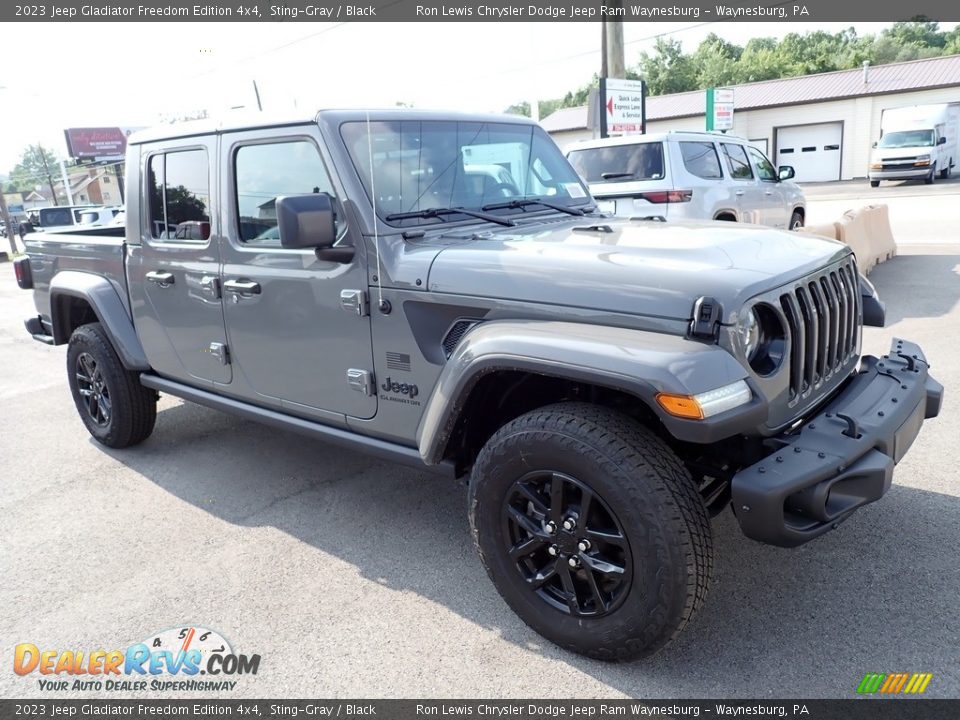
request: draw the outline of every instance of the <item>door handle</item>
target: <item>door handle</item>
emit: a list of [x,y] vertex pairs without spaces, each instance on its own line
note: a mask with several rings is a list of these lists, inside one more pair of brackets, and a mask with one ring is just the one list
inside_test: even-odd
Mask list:
[[737,190],[734,194],[738,197],[740,197],[744,195],[744,191],[742,190]]
[[227,280],[223,284],[223,290],[238,295],[244,295],[261,294],[261,285],[254,281],[241,279]]
[[770,196],[773,194],[772,191],[767,190],[766,192],[765,190],[765,195]]
[[173,273],[162,271],[150,271],[145,273],[145,278],[149,281],[154,283],[162,287],[168,287],[174,283],[175,279]]

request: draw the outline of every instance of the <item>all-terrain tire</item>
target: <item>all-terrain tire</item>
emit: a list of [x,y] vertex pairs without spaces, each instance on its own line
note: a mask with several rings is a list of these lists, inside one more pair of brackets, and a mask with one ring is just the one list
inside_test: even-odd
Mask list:
[[142,442],[152,433],[156,418],[156,393],[140,384],[138,373],[125,370],[101,323],[91,323],[77,328],[70,337],[67,355],[68,382],[79,414],[92,437],[103,445],[113,448],[125,448]]
[[[563,648],[601,660],[628,660],[653,654],[679,635],[705,602],[713,566],[712,535],[707,512],[686,467],[659,437],[630,417],[601,406],[572,402],[548,406],[515,418],[492,436],[479,454],[472,473],[468,502],[474,541],[487,572],[505,601],[531,628]],[[556,580],[533,590],[525,566],[510,558],[511,546],[518,548],[508,517],[516,509],[517,487],[529,488],[521,478],[540,476],[573,478],[579,484],[567,493],[576,497],[578,486],[593,493],[583,530],[599,514],[621,528],[629,549],[622,560],[632,577],[628,587],[622,587],[610,610],[592,615],[580,612],[579,598],[567,608],[555,601],[568,586]],[[543,561],[549,564],[558,544],[528,556],[531,566]],[[556,574],[564,573],[563,564],[580,551],[574,548],[569,556],[557,557]],[[554,496],[539,495],[527,507],[531,514],[547,496],[554,507]],[[540,529],[553,524],[542,520],[554,512],[549,508],[541,515]],[[571,548],[569,536],[558,540],[559,547]],[[587,600],[586,607],[600,608],[600,600]],[[550,571],[535,571],[534,583]],[[591,588],[591,583],[585,579],[574,586]],[[577,572],[588,572],[584,557]],[[597,552],[605,547],[601,542],[590,551]],[[573,536],[581,532],[578,518]]]

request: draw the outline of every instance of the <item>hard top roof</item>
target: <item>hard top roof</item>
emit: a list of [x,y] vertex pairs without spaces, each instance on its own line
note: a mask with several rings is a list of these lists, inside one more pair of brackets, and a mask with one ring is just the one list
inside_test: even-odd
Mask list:
[[528,118],[515,115],[471,113],[403,108],[382,109],[324,109],[313,115],[254,113],[237,113],[214,119],[204,119],[157,126],[133,133],[127,143],[133,145],[178,138],[215,134],[251,129],[306,125],[322,120],[336,124],[351,121],[383,121],[409,120],[420,121],[445,121],[536,124]]

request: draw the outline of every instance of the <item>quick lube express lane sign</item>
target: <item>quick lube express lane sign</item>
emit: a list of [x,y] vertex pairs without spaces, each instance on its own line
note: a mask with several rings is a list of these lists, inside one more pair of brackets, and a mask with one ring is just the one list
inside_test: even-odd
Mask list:
[[601,138],[613,135],[641,134],[645,132],[645,99],[646,89],[644,81],[607,78],[600,78],[600,121]]

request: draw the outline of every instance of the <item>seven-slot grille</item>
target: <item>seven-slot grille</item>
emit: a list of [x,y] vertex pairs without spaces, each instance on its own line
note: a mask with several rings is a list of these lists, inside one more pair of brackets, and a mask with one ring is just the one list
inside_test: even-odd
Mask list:
[[781,295],[780,302],[787,320],[791,340],[790,361],[790,399],[804,396],[816,389],[849,361],[857,353],[861,318],[858,277],[855,263],[850,259],[839,266],[802,280],[792,292]]

